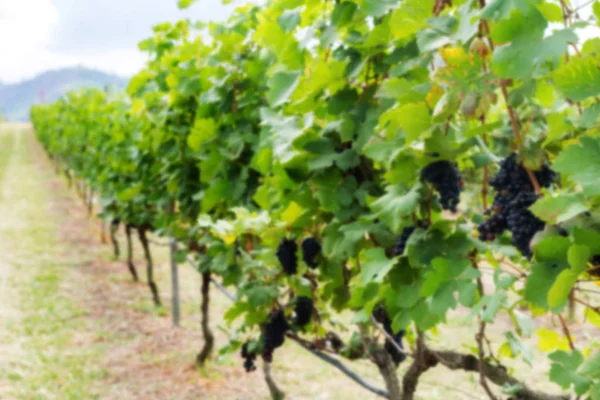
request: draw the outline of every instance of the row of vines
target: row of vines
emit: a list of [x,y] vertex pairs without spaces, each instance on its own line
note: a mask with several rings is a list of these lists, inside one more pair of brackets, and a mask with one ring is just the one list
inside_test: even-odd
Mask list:
[[[270,365],[285,340],[294,341],[378,396],[395,400],[416,398],[420,378],[435,367],[472,373],[489,399],[600,399],[600,302],[593,289],[600,274],[600,38],[581,39],[581,31],[598,23],[595,15],[584,18],[576,5],[566,0],[270,0],[264,5],[239,7],[226,23],[197,24],[185,21],[154,26],[154,35],[139,45],[148,55],[147,66],[131,80],[126,94],[99,90],[75,91],[56,103],[33,107],[31,115],[38,137],[58,167],[76,182],[84,182],[101,200],[103,218],[111,222],[112,232],[124,225],[128,240],[128,265],[137,280],[131,257],[131,236],[138,233],[148,261],[147,277],[155,304],[161,304],[159,289],[154,283],[148,233],[178,240],[180,257],[194,256],[203,279],[202,300],[205,346],[197,361],[204,364],[213,352],[208,310],[211,282],[219,282],[235,295],[224,319],[232,324],[231,341],[223,351],[241,352],[246,370],[253,371],[260,357],[273,399],[285,396],[270,374]],[[547,324],[539,343],[549,358],[545,381],[534,387],[504,362],[516,358],[537,369],[526,339]],[[443,348],[438,340],[446,334],[448,316],[457,309],[465,310],[477,333],[461,347]],[[386,386],[380,389],[351,371],[350,360],[371,360]],[[511,323],[502,340],[489,341],[488,329],[500,321]],[[600,2],[587,5],[600,14]]]

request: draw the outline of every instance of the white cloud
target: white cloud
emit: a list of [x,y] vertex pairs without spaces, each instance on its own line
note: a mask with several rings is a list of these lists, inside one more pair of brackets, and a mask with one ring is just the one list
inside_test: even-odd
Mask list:
[[226,19],[234,6],[223,6],[220,0],[202,0],[189,10],[183,12],[177,9],[177,0],[0,0],[0,82],[10,83],[29,78],[46,70],[70,66],[85,66],[128,77],[144,66],[145,55],[137,49],[137,43],[152,34],[151,26],[164,21],[174,21],[184,18],[207,21]]
[[33,64],[37,55],[50,43],[52,33],[58,21],[58,11],[51,0],[0,0],[0,60],[0,80],[11,81],[18,79],[22,76],[38,71],[39,67]]

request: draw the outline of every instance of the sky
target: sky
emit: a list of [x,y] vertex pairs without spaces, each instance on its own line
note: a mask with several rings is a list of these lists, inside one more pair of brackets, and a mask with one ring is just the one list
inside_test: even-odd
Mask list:
[[146,57],[137,48],[138,42],[151,35],[151,26],[164,21],[175,21],[188,17],[196,21],[222,21],[228,17],[236,5],[223,6],[220,0],[200,0],[184,12],[177,8],[177,0],[0,0],[0,83],[13,83],[30,78],[43,71],[64,67],[81,65],[128,77],[142,68]]
[[[30,78],[43,71],[70,66],[85,66],[124,76],[131,76],[142,68],[145,60],[144,54],[137,50],[137,43],[151,35],[151,26],[167,20],[174,21],[188,17],[193,20],[210,21],[222,21],[228,17],[237,4],[247,2],[242,0],[227,6],[222,5],[220,0],[199,0],[188,10],[182,11],[177,8],[177,0],[0,0],[0,83],[13,83]],[[585,32],[583,38],[599,35],[598,30]],[[572,5],[586,4],[587,0],[573,0]],[[589,16],[589,9],[582,13]]]

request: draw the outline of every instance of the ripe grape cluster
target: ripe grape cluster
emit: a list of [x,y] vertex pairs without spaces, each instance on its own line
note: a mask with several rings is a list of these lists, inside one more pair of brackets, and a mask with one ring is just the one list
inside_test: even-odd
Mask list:
[[[276,255],[285,273],[289,275],[293,275],[297,273],[298,263],[297,253],[298,247],[296,241],[292,239],[284,238],[280,243],[277,250]],[[318,268],[318,257],[322,250],[320,243],[314,238],[305,238],[301,245],[303,259],[308,266],[313,269]]]
[[295,316],[294,323],[301,327],[306,325],[310,322],[312,318],[313,308],[313,300],[309,297],[300,296],[296,298],[295,306],[294,308]]
[[394,343],[388,338],[386,338],[384,346],[385,350],[389,353],[395,364],[398,365],[406,359],[406,355],[398,350],[397,345],[400,349],[404,349],[402,341],[405,334],[404,329],[396,333],[393,332],[390,319],[386,309],[382,306],[377,306],[373,312],[373,316],[377,322],[383,325],[383,327],[387,334],[393,338]]
[[321,253],[322,249],[321,244],[314,238],[310,237],[305,239],[304,239],[301,246],[303,255],[303,259],[308,266],[313,269],[317,268],[318,265],[317,260],[317,256]]
[[263,359],[268,362],[272,362],[273,358],[273,353],[275,349],[283,345],[285,338],[285,333],[291,328],[285,317],[283,310],[277,309],[270,313],[268,322],[263,327],[264,341],[262,355]]
[[462,191],[463,183],[462,177],[460,172],[456,165],[448,161],[437,161],[426,166],[421,172],[421,179],[432,184],[440,196],[440,202],[444,210],[455,212],[460,201],[460,192]]
[[[496,236],[501,234],[508,229],[512,234],[512,243],[526,258],[531,258],[532,254],[529,243],[537,232],[544,229],[544,223],[529,211],[529,207],[537,201],[538,196],[535,192],[527,171],[518,161],[516,153],[512,154],[501,162],[501,170],[489,183],[497,192],[491,209],[485,211],[489,216],[487,221],[479,225],[480,240],[489,241],[494,240]],[[534,172],[535,177],[541,187],[550,187],[556,178],[555,172],[550,169],[548,165],[544,165],[540,170]]]
[[245,342],[242,346],[241,353],[241,357],[244,358],[244,364],[243,364],[245,369],[248,373],[253,371],[256,370],[255,361],[256,357],[255,353],[249,350],[249,342]]
[[297,254],[296,256],[297,249],[297,245],[295,241],[290,239],[284,238],[280,243],[276,253],[278,259],[283,269],[288,275],[292,275],[296,274],[298,265]]

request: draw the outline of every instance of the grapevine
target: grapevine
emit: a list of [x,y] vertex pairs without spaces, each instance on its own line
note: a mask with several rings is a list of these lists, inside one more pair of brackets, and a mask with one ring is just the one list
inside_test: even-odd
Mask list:
[[[56,165],[80,190],[97,193],[104,208],[99,217],[117,222],[127,230],[127,264],[134,278],[132,232],[178,241],[181,252],[196,260],[203,280],[202,304],[205,344],[213,343],[208,316],[211,284],[231,293],[232,305],[225,318],[231,339],[222,352],[238,352],[242,338],[260,338],[240,346],[245,370],[252,371],[260,354],[268,387],[277,395],[270,364],[293,342],[375,395],[394,400],[428,397],[419,381],[435,367],[476,373],[480,394],[498,400],[505,389],[518,400],[596,398],[600,382],[595,370],[600,348],[582,329],[596,323],[600,308],[593,296],[600,250],[598,104],[600,93],[597,42],[577,36],[580,28],[594,23],[571,20],[577,15],[567,1],[433,1],[435,0],[308,2],[274,0],[238,8],[227,22],[211,24],[205,32],[189,21],[159,24],[140,46],[149,62],[131,81],[125,94],[90,89],[72,93],[55,103],[36,106],[30,112],[37,136]],[[460,335],[451,349],[444,349],[444,338],[456,336],[449,321],[462,311],[479,325],[471,334]],[[370,362],[386,386],[382,389],[355,373],[349,363],[358,359]],[[548,371],[535,368],[535,390],[516,365],[522,361],[536,366],[538,358],[548,356]],[[565,309],[570,309],[579,329],[571,331]],[[493,338],[489,331],[500,326],[503,334]]]

